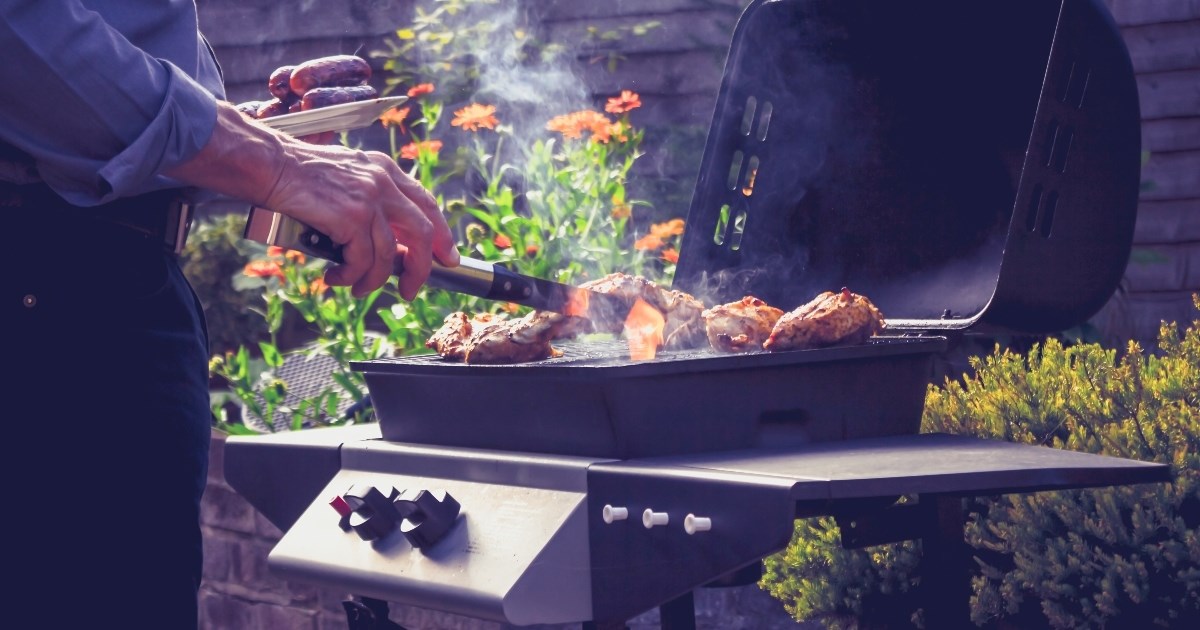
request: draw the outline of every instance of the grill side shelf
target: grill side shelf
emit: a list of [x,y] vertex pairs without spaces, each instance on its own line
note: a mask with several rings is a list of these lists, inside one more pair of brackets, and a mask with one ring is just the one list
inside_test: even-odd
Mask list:
[[[843,525],[842,542],[846,548],[922,537],[929,549],[951,550],[957,555],[963,545],[960,497],[1171,481],[1167,465],[1030,445],[941,434],[921,434],[881,438],[860,439],[776,449],[760,449],[651,458],[593,464],[588,471],[594,615],[597,621],[621,621],[728,574],[785,547],[791,536],[793,518],[835,515]],[[966,574],[944,567],[925,567],[932,583],[955,589],[966,584]],[[898,505],[895,500],[904,495],[918,495],[918,505]],[[627,519],[608,522],[615,508],[623,508]],[[706,529],[694,530],[699,517]]]

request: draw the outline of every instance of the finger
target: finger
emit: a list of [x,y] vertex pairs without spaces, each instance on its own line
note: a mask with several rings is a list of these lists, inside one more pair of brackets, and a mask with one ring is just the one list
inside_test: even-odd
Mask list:
[[375,259],[373,238],[369,235],[362,233],[355,233],[349,240],[341,245],[342,263],[329,268],[325,275],[325,282],[331,286],[354,286],[371,268]]
[[432,225],[431,252],[442,264],[449,266],[456,266],[459,261],[459,254],[454,236],[450,229],[443,213],[434,196],[416,180],[397,168],[392,171],[398,187],[403,194],[422,212]]
[[398,288],[401,296],[410,301],[415,297],[421,286],[428,278],[432,265],[431,239],[432,227],[427,219],[409,202],[410,208],[402,212],[400,221],[392,224],[391,228],[396,235],[397,249],[403,257],[404,273],[399,277]]
[[396,251],[396,242],[391,228],[382,213],[376,212],[370,230],[370,237],[373,242],[373,259],[372,264],[362,276],[353,283],[352,294],[356,297],[363,297],[383,285],[391,275],[393,259]]
[[396,191],[395,204],[389,213],[389,228],[396,238],[397,255],[403,257],[404,271],[396,285],[403,299],[412,300],[430,275],[433,264],[432,241],[433,225],[409,198]]
[[416,296],[422,286],[428,279],[432,266],[431,254],[427,241],[418,241],[409,246],[397,245],[397,255],[403,257],[405,273],[398,279],[398,291],[405,300],[412,301]]

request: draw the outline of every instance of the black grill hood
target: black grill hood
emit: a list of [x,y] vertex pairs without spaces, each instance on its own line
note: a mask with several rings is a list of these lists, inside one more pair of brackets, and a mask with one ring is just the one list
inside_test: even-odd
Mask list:
[[1117,28],[1098,0],[923,1],[867,0],[756,0],[746,8],[735,30],[683,242],[675,286],[714,304],[753,294],[788,311],[823,291],[848,287],[878,303],[893,329],[962,329],[980,322],[1025,332],[1052,332],[1083,322],[1108,300],[1123,274],[1131,248],[1140,170],[1139,107],[1131,64]]

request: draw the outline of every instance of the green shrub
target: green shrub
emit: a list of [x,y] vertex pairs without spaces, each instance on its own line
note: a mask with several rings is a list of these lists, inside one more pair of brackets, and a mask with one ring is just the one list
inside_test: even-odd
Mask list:
[[[977,625],[1011,624],[1022,628],[1143,627],[1200,628],[1200,390],[1200,323],[1197,319],[1181,334],[1173,324],[1161,327],[1157,352],[1149,354],[1132,342],[1122,355],[1092,343],[1067,346],[1051,338],[1022,354],[996,348],[989,357],[972,359],[973,374],[929,388],[922,431],[972,435],[1170,464],[1173,483],[976,498],[968,503],[967,540],[974,548],[978,568],[973,577],[972,618]],[[797,619],[821,619],[835,627],[900,627],[919,623],[920,615],[903,595],[915,587],[920,545],[909,543],[856,550],[842,550],[832,518],[797,522],[796,536],[786,551],[767,559],[762,586],[780,600]]]
[[192,226],[181,259],[182,268],[203,306],[208,326],[211,350],[219,354],[246,345],[253,345],[267,337],[261,323],[261,317],[251,311],[261,303],[261,298],[255,293],[240,291],[232,285],[231,279],[241,272],[245,264],[262,248],[242,238],[246,216],[238,212],[198,218]]

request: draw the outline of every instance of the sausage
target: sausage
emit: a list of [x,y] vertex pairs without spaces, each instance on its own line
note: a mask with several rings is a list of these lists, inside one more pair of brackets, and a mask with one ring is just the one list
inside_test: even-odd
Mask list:
[[285,65],[274,70],[271,74],[268,81],[268,89],[271,95],[283,101],[295,96],[291,91],[290,84],[290,78],[295,66],[291,65]]
[[310,89],[301,98],[301,111],[306,111],[338,104],[371,99],[377,97],[377,92],[374,87],[367,85],[359,85],[346,87],[321,87]]
[[296,95],[302,96],[312,89],[320,87],[355,86],[364,84],[370,79],[372,70],[365,59],[352,55],[332,55],[303,62],[292,70],[289,79],[289,86]]
[[257,111],[256,119],[264,119],[288,113],[288,104],[276,98],[274,98],[268,101],[264,101]]

